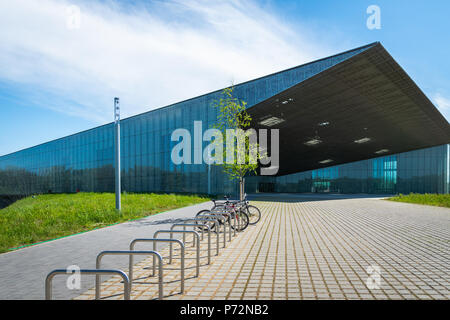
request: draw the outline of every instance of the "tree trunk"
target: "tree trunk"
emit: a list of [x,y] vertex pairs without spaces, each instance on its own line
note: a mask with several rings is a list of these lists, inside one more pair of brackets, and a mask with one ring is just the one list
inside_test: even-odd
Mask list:
[[242,177],[240,177],[239,184],[239,199],[242,201],[244,199],[245,187],[244,182],[245,184],[245,179]]

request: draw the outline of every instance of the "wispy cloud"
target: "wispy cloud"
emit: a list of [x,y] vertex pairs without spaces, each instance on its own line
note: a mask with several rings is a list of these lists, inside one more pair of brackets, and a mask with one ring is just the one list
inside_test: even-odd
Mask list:
[[448,122],[450,119],[450,99],[444,97],[439,93],[437,93],[433,98],[434,101],[437,107],[441,113],[447,120]]
[[[306,62],[333,51],[326,48],[319,48],[309,40],[307,32],[298,27],[294,29],[280,18],[270,13],[251,1],[207,1],[185,0],[130,5],[113,1],[79,1],[41,0],[37,1],[15,0],[0,2],[0,10],[3,14],[0,20],[0,80],[29,88],[27,97],[43,107],[103,123],[111,120],[111,105],[113,96],[121,96],[123,114],[127,116],[146,111],[229,85],[232,81],[236,83]],[[81,8],[80,29],[67,28],[67,7],[74,4]]]

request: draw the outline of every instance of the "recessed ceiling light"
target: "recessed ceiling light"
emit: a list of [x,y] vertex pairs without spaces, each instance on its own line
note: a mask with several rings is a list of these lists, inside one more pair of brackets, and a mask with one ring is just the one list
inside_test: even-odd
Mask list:
[[376,150],[375,154],[381,154],[386,153],[390,150],[388,149],[381,149],[377,151]]
[[329,163],[335,161],[331,159],[327,159],[325,160],[319,161],[319,163],[324,164]]
[[304,145],[311,146],[316,145],[322,142],[320,139],[316,138],[309,140],[303,143],[306,144]]
[[357,140],[354,140],[354,142],[359,144],[364,143],[365,143],[371,140],[371,138],[365,137]]
[[281,102],[283,105],[284,105],[288,103],[293,101],[293,99],[291,98],[288,99]]
[[259,124],[270,127],[283,122],[285,121],[284,119],[273,116],[270,117],[259,122]]

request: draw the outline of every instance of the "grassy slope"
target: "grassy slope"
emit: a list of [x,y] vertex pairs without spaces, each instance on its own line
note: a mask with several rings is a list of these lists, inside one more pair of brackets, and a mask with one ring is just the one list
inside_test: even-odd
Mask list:
[[28,197],[18,201],[6,208],[0,210],[0,252],[5,252],[15,247],[69,235],[121,222],[138,218],[173,209],[207,201],[209,199],[199,196],[164,194],[130,194],[122,195],[122,210],[119,214],[115,209],[115,198],[113,193],[78,193],[72,194],[39,195],[34,198]]
[[389,198],[388,200],[411,203],[428,205],[446,207],[450,208],[450,194],[416,194],[412,193],[408,195],[402,195],[402,194]]

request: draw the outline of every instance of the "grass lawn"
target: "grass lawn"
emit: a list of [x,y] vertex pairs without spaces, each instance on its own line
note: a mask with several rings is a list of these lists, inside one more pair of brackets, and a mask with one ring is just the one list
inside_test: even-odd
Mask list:
[[22,246],[60,237],[65,236],[151,215],[169,210],[203,202],[210,200],[205,197],[190,195],[162,194],[122,194],[122,210],[119,214],[115,209],[115,195],[111,193],[78,193],[76,194],[50,194],[24,198],[0,210],[0,253]]
[[395,201],[412,203],[436,206],[446,207],[450,208],[450,194],[418,194],[412,193],[408,195],[404,195],[400,194],[394,197],[388,198],[388,200]]

